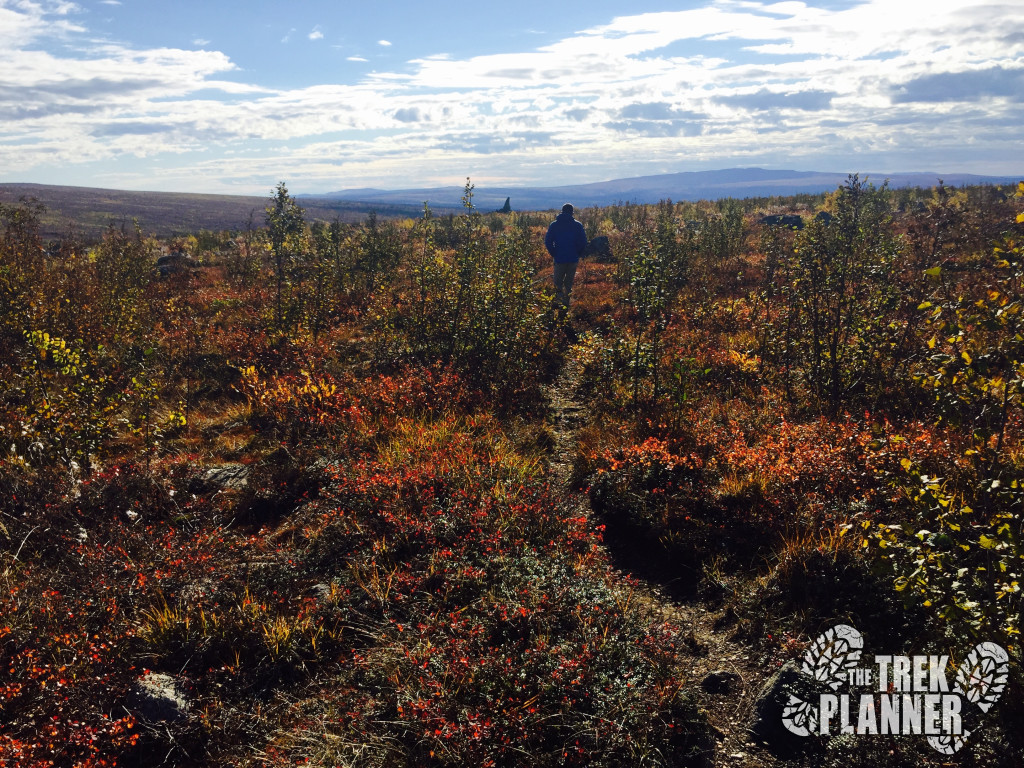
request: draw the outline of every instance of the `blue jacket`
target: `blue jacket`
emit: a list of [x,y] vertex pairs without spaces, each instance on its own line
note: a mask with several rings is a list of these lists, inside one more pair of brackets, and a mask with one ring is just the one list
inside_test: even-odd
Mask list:
[[588,243],[583,225],[574,219],[571,213],[563,213],[558,215],[555,221],[549,226],[545,239],[545,246],[556,263],[566,263],[578,261],[583,255]]

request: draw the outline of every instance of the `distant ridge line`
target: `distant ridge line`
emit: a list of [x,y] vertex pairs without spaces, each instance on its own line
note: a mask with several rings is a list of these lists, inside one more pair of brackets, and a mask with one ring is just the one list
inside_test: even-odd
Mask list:
[[[264,196],[114,190],[110,189],[25,183],[0,183],[0,204],[12,205],[24,198],[34,198],[45,206],[41,222],[41,234],[46,238],[61,238],[69,234],[88,240],[97,240],[109,226],[131,225],[137,220],[144,234],[165,237],[191,234],[204,229],[213,231],[246,229],[251,219],[253,227],[264,225],[264,210],[269,203],[270,191]],[[387,216],[419,216],[422,211],[422,202],[414,206],[380,201],[368,203],[336,199],[303,200],[308,220],[332,221],[336,218],[351,223],[363,220],[372,212]]]
[[[134,191],[27,183],[0,183],[0,203],[10,205],[25,197],[34,197],[46,206],[41,234],[50,239],[72,232],[87,239],[97,239],[110,224],[118,226],[138,220],[144,233],[164,237],[189,234],[201,230],[245,230],[251,218],[254,226],[262,226],[271,190],[264,196]],[[784,196],[830,192],[847,181],[848,173],[736,168],[713,171],[692,171],[550,187],[475,187],[474,204],[484,212],[502,207],[506,198],[511,198],[512,211],[553,210],[568,201],[579,207],[612,205],[619,202],[652,204],[664,199],[681,200]],[[419,217],[424,201],[438,214],[461,210],[463,186],[417,189],[387,190],[364,188],[311,195],[296,195],[310,220],[357,222],[369,215]],[[877,185],[887,178],[893,187],[934,187],[941,178],[948,186],[983,185],[1015,185],[1024,175],[989,176],[963,173],[905,172],[859,174]],[[302,187],[300,180],[292,183],[293,189]]]
[[[756,168],[733,168],[714,171],[693,171],[634,177],[599,182],[549,187],[477,186],[474,191],[474,203],[482,210],[493,209],[510,196],[514,210],[545,210],[558,207],[567,201],[579,206],[611,205],[617,202],[653,203],[664,199],[683,200],[783,196],[803,193],[814,194],[831,191],[844,183],[850,174],[846,172],[775,170]],[[339,200],[413,205],[427,202],[431,205],[456,207],[460,205],[463,187],[451,187],[388,190],[365,188],[299,196],[308,199]],[[994,176],[963,173],[943,173],[928,171],[889,173],[864,172],[859,175],[878,185],[888,178],[891,187],[933,187],[941,180],[949,186],[992,185],[1016,184],[1024,175]]]

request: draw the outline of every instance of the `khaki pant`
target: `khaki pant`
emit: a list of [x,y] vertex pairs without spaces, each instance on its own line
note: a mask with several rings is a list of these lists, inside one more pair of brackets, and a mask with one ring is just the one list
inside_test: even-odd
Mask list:
[[554,282],[556,293],[556,300],[566,308],[569,306],[569,297],[573,284],[578,263],[577,261],[564,263],[554,262]]

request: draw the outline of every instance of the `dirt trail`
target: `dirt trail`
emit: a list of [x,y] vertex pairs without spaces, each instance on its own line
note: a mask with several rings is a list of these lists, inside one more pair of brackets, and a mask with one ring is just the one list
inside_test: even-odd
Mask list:
[[[636,598],[643,601],[654,615],[682,627],[690,655],[686,662],[689,689],[696,695],[716,733],[717,744],[714,759],[715,768],[728,766],[773,767],[780,764],[769,753],[749,742],[747,728],[752,719],[754,702],[769,673],[760,668],[749,649],[730,639],[733,626],[698,600],[677,599],[666,595],[660,586],[632,573],[640,584]],[[571,347],[558,376],[548,389],[549,422],[554,442],[549,464],[550,481],[553,488],[565,490],[564,502],[574,514],[593,515],[587,495],[571,489],[570,483],[579,430],[587,423],[587,411],[580,394],[582,367],[579,357]],[[723,677],[731,676],[720,693],[705,691],[701,684],[711,672],[726,673]]]

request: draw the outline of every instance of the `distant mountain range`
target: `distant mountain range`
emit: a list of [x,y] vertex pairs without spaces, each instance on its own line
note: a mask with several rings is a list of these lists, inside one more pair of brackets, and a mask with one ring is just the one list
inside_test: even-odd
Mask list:
[[[71,232],[90,241],[98,238],[109,225],[119,226],[137,220],[145,233],[163,236],[186,234],[201,230],[245,229],[249,223],[261,227],[270,197],[201,194],[131,191],[19,183],[0,183],[0,204],[12,204],[24,197],[35,198],[47,208],[41,219],[44,237],[61,237]],[[512,210],[551,210],[569,201],[578,207],[612,205],[618,202],[655,203],[662,199],[683,200],[780,196],[831,191],[845,182],[848,174],[747,168],[645,176],[587,184],[551,187],[476,187],[473,202],[481,211],[498,210],[510,197]],[[355,222],[364,219],[372,212],[384,217],[419,217],[425,200],[438,215],[461,210],[462,186],[425,189],[385,190],[365,188],[313,195],[297,195],[308,220]],[[893,187],[933,187],[940,178],[949,186],[997,184],[1016,184],[1022,177],[926,173],[861,174],[877,185],[888,179]],[[301,188],[301,179],[293,186]]]
[[[735,168],[726,170],[687,172],[637,177],[585,184],[550,187],[477,187],[474,191],[474,203],[478,209],[489,210],[500,208],[508,196],[514,210],[545,210],[559,207],[567,201],[579,207],[609,205],[619,202],[654,203],[664,199],[681,200],[784,196],[802,193],[815,194],[833,190],[847,181],[848,173]],[[463,187],[439,187],[422,189],[385,190],[370,188],[351,189],[321,194],[299,196],[311,200],[315,199],[398,205],[421,205],[425,200],[433,207],[460,207]],[[908,173],[868,173],[860,176],[878,185],[888,178],[891,187],[933,187],[941,179],[950,186],[997,184],[1014,184],[1021,179],[1016,176],[988,176],[956,173],[912,172]]]

